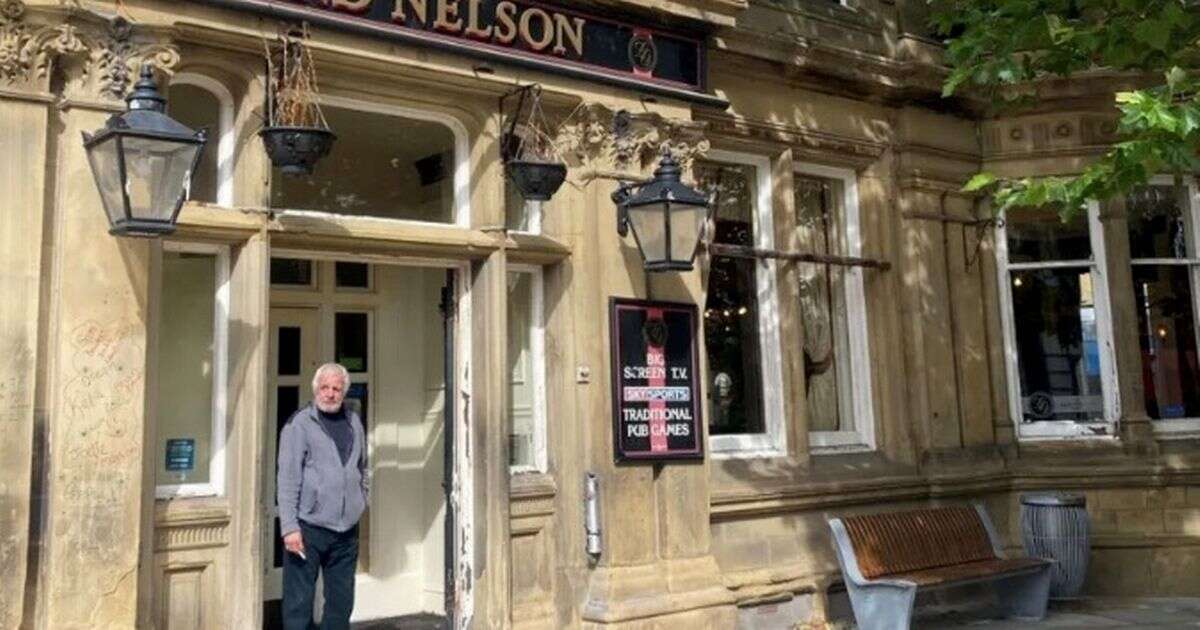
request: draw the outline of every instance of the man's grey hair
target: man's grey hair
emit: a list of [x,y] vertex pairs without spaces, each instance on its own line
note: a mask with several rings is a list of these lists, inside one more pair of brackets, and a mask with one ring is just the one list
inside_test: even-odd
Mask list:
[[319,382],[322,376],[329,374],[337,374],[341,379],[343,383],[343,393],[350,387],[350,375],[347,369],[339,363],[332,362],[321,365],[314,374],[312,382],[312,389],[315,395],[317,391]]

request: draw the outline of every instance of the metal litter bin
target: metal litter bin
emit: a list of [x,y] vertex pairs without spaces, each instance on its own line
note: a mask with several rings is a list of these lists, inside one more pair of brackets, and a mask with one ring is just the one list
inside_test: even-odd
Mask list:
[[1021,496],[1020,527],[1024,549],[1029,556],[1056,560],[1051,572],[1050,597],[1058,599],[1077,597],[1082,590],[1088,567],[1090,546],[1089,537],[1090,524],[1084,495],[1069,493],[1030,493]]

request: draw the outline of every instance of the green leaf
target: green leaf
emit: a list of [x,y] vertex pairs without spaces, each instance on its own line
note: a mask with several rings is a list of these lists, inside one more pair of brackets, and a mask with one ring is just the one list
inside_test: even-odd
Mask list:
[[1167,83],[1173,92],[1176,91],[1176,87],[1186,80],[1188,74],[1183,69],[1177,66],[1174,66],[1165,74]]
[[995,183],[997,179],[992,173],[982,172],[973,176],[962,188],[962,192],[975,192],[980,190]]
[[1170,24],[1154,20],[1149,20],[1138,23],[1134,28],[1134,35],[1137,40],[1150,46],[1156,50],[1161,51],[1166,51],[1169,43],[1172,30]]

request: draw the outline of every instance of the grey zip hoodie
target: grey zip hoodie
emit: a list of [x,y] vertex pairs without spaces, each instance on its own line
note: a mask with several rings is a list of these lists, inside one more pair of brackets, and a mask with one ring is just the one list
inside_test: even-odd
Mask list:
[[335,442],[319,421],[315,404],[311,403],[294,413],[282,430],[279,439],[277,479],[277,502],[282,536],[300,530],[299,521],[337,531],[347,531],[357,523],[367,504],[368,490],[368,477],[365,470],[365,434],[358,414],[346,408],[346,420],[352,424],[354,438],[350,456],[344,466]]

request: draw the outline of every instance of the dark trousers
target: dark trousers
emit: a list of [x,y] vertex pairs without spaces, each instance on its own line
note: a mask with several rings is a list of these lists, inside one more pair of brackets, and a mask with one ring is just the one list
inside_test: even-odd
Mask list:
[[283,566],[282,618],[284,630],[308,630],[312,627],[315,587],[319,570],[323,575],[324,608],[320,629],[325,630],[349,630],[349,621],[354,602],[355,574],[358,552],[357,526],[345,532],[339,532],[301,522],[301,532],[306,559],[302,559],[299,555],[285,552]]

